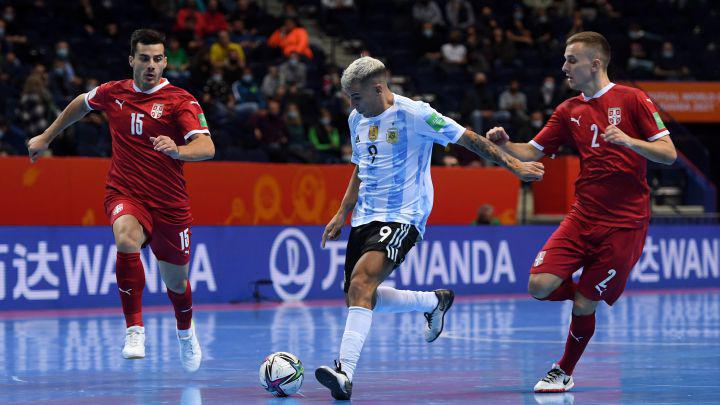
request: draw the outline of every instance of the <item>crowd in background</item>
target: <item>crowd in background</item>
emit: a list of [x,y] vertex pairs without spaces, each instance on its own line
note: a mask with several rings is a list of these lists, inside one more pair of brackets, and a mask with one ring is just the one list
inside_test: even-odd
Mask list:
[[[586,29],[604,32],[614,46],[611,72],[627,79],[678,80],[717,79],[719,62],[717,51],[718,9],[709,1],[659,0],[655,1],[563,0],[487,1],[449,0],[303,0],[283,3],[283,16],[273,17],[253,0],[153,0],[126,2],[118,0],[76,0],[64,2],[30,0],[0,2],[0,155],[25,154],[25,140],[43,131],[71,99],[105,81],[129,78],[129,34],[138,27],[151,27],[166,33],[168,66],[164,77],[194,94],[203,106],[217,147],[217,160],[332,163],[349,161],[351,154],[346,120],[351,105],[340,89],[341,66],[334,66],[301,21],[316,20],[326,33],[347,41],[355,54],[368,54],[384,60],[396,79],[390,80],[393,92],[425,100],[479,133],[496,124],[508,127],[516,141],[528,141],[543,125],[557,103],[572,95],[560,72],[565,37]],[[51,152],[56,155],[108,156],[112,151],[106,121],[101,113],[93,112],[53,143]],[[448,165],[486,164],[460,148],[437,149],[432,163]],[[646,7],[667,12],[648,12]]]

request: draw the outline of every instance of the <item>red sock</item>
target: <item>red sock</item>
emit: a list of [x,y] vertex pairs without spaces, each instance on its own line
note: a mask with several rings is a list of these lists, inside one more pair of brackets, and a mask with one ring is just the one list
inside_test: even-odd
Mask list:
[[192,313],[192,294],[189,279],[186,283],[186,288],[184,293],[180,294],[174,292],[169,289],[167,291],[168,296],[173,305],[177,322],[177,330],[186,330],[191,327]]
[[563,357],[558,364],[567,375],[572,375],[575,367],[586,347],[593,335],[595,330],[595,313],[589,315],[581,316],[573,314],[572,319]]
[[142,317],[142,295],[145,284],[145,275],[142,263],[140,259],[140,253],[127,253],[117,252],[116,265],[116,276],[119,292],[127,327],[134,326],[143,326]]
[[539,299],[545,301],[558,301],[573,300],[577,289],[577,285],[571,280],[573,279],[569,279],[564,281],[561,285],[551,292],[546,298]]

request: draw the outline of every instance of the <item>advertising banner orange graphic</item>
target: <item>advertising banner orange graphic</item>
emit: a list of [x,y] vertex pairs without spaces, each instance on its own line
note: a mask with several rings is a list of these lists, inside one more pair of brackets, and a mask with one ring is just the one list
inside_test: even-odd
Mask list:
[[[195,225],[324,225],[336,213],[353,169],[351,165],[317,165],[222,162],[197,162],[185,164],[185,171]],[[103,208],[104,185],[110,160],[97,158],[48,158],[31,165],[26,157],[0,157],[0,185],[3,197],[0,201],[0,225],[100,225],[108,223]],[[470,224],[475,218],[478,207],[487,203],[493,205],[495,214],[503,224],[515,224],[519,184],[517,178],[505,170],[498,168],[455,168],[433,167],[432,174],[435,190],[435,204],[428,223],[443,224]]]
[[680,122],[720,122],[720,82],[660,82],[649,81],[645,82],[636,82],[635,85],[643,90],[665,111],[673,118]]

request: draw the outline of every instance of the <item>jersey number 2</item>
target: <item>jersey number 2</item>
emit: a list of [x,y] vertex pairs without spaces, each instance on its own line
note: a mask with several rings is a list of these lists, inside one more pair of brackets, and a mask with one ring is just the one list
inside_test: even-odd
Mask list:
[[598,126],[596,124],[592,124],[591,129],[594,133],[591,145],[592,148],[595,148],[600,146],[598,142],[597,141],[599,130]]
[[137,113],[131,113],[131,134],[134,135],[142,135],[143,127],[143,123],[142,118],[143,118],[145,114]]

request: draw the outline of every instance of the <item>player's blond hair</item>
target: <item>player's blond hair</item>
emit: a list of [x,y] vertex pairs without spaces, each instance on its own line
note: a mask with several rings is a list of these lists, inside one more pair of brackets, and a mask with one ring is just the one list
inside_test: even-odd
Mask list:
[[597,32],[589,31],[585,31],[574,34],[566,40],[566,46],[575,43],[582,43],[594,49],[597,53],[598,57],[603,63],[603,67],[606,69],[609,64],[611,56],[611,51],[609,43],[605,37]]
[[358,83],[363,84],[369,80],[378,78],[385,79],[386,69],[385,65],[380,60],[366,56],[357,59],[350,64],[344,71],[341,78],[341,84],[343,89],[349,89],[353,83]]

